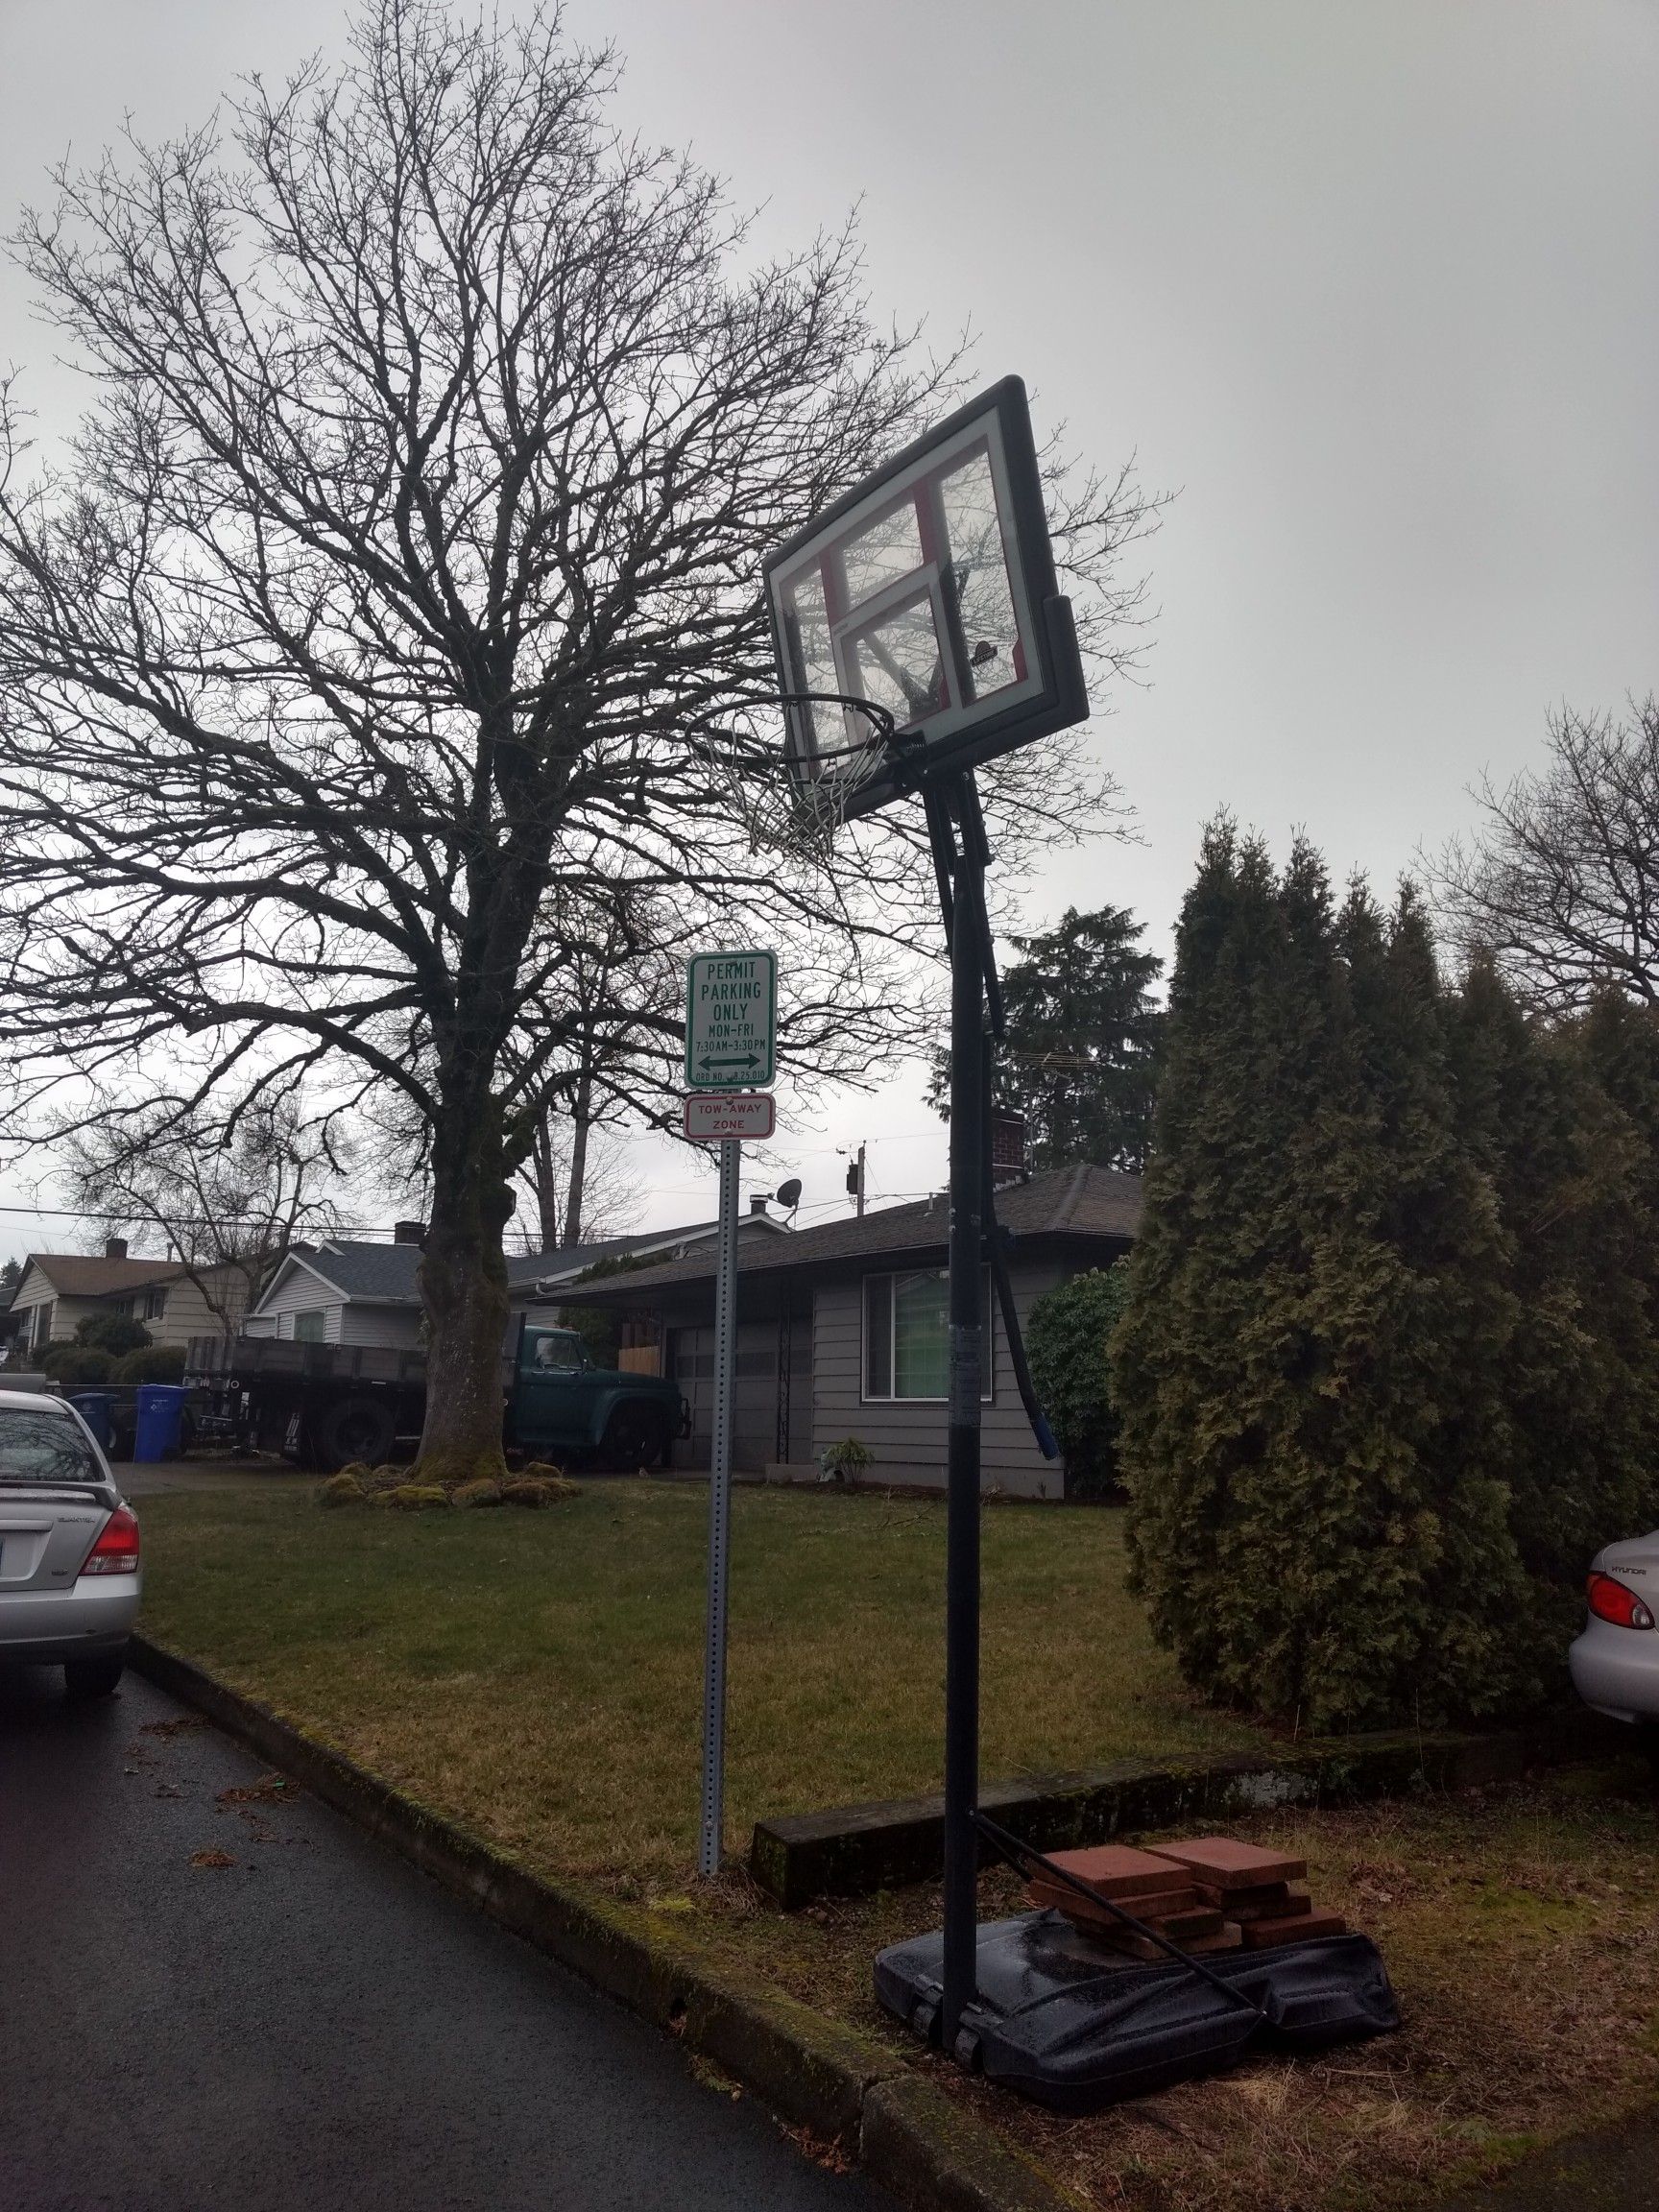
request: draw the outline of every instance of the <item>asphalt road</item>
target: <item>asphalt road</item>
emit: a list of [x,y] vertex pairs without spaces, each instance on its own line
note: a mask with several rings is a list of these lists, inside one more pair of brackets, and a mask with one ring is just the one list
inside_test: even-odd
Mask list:
[[[317,1800],[225,1802],[222,1791],[257,1786],[263,1769],[237,1746],[131,1673],[114,1700],[81,1708],[64,1703],[56,1673],[0,1676],[0,2205],[8,2212],[878,2212],[890,2201],[856,2176],[833,2177],[801,2157],[757,2104],[697,2084],[674,2042],[623,2012],[366,1839]],[[231,1864],[192,1863],[198,1854],[223,1854]]]

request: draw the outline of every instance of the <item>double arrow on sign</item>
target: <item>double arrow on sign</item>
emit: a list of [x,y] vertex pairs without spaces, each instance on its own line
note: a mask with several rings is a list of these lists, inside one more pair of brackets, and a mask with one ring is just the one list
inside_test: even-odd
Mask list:
[[757,1055],[751,1053],[746,1055],[702,1056],[697,1064],[700,1069],[711,1070],[718,1069],[742,1069],[753,1070],[764,1064]]

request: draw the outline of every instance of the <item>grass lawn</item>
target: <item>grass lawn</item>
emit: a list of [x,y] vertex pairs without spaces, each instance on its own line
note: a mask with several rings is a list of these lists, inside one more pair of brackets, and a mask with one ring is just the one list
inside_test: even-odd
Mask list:
[[[176,1494],[144,1501],[147,1630],[541,1869],[596,1878],[827,2011],[898,2038],[870,1997],[870,1960],[881,1944],[939,1924],[938,1893],[926,1887],[781,1915],[737,1873],[707,1886],[692,1880],[701,1692],[706,1494],[700,1487],[615,1480],[546,1513],[322,1513],[305,1491]],[[1310,1859],[1315,1891],[1380,1941],[1407,2015],[1403,2033],[1300,2065],[1271,2060],[1084,2120],[1060,2120],[912,2054],[1101,2212],[1397,2212],[1659,2092],[1659,1861],[1653,1783],[1637,1761],[1570,1770],[1519,1789],[1346,1811],[1260,1814],[1234,1826]],[[741,1855],[756,1817],[937,1787],[941,1730],[943,1513],[938,1505],[876,1497],[743,1488],[734,1497],[727,1846]],[[1142,1755],[1261,1744],[1261,1735],[1192,1702],[1124,1593],[1118,1515],[999,1505],[985,1516],[984,1772],[990,1778]],[[1019,1884],[1003,1872],[983,1881],[982,1916],[1022,1909]]]
[[[621,1480],[585,1483],[580,1498],[541,1514],[507,1509],[419,1515],[316,1508],[308,1491],[175,1494],[145,1500],[146,1630],[540,1866],[652,1885],[684,1880],[694,1863],[703,1665],[707,1493],[698,1485]],[[727,1848],[742,1855],[756,1818],[939,1787],[942,1725],[944,1511],[936,1503],[742,1486],[734,1492],[729,1673]],[[1199,1707],[1148,1639],[1140,1608],[1124,1595],[1119,1514],[1003,1504],[984,1518],[984,1772],[988,1778],[1094,1765],[1113,1757],[1259,1744],[1256,1731]]]

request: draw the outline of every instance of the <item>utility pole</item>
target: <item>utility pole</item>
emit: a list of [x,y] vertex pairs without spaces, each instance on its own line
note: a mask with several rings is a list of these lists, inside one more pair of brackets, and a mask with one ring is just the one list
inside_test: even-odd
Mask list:
[[858,1146],[855,1161],[849,1166],[846,1181],[847,1191],[855,1197],[856,1216],[861,1219],[865,1213],[866,1146],[862,1142]]

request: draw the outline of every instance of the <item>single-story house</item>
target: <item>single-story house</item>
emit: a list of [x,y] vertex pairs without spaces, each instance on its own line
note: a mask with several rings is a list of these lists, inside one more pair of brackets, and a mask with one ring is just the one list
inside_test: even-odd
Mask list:
[[[946,1457],[948,1203],[941,1194],[742,1246],[738,1257],[734,1466],[775,1479],[817,1479],[820,1456],[830,1444],[855,1435],[874,1455],[869,1480],[943,1488]],[[1140,1221],[1141,1181],[1137,1175],[1087,1166],[1037,1172],[999,1190],[997,1203],[1017,1310],[1022,1323],[1036,1298],[1081,1271],[1110,1264],[1128,1251]],[[655,1336],[665,1373],[677,1380],[692,1409],[692,1434],[674,1448],[677,1465],[708,1468],[712,1428],[714,1262],[706,1246],[693,1255],[584,1289],[583,1298],[628,1314],[636,1340]],[[983,1485],[1022,1497],[1061,1496],[1061,1472],[1042,1457],[1029,1431],[987,1271],[988,1327],[982,1441]]]
[[30,1253],[12,1296],[9,1315],[14,1345],[12,1363],[53,1342],[73,1339],[79,1323],[96,1315],[120,1315],[141,1322],[155,1343],[187,1345],[192,1337],[222,1333],[219,1308],[234,1323],[246,1300],[246,1276],[237,1268],[187,1269],[180,1261],[129,1258],[125,1239],[111,1238],[103,1255]]
[[[243,1323],[244,1334],[411,1350],[421,1345],[422,1312],[417,1279],[422,1233],[420,1223],[397,1223],[391,1243],[336,1239],[290,1250]],[[555,1250],[508,1256],[509,1297],[514,1308],[552,1321],[573,1280],[604,1260],[678,1258],[714,1241],[718,1223],[705,1222],[676,1228],[630,1234]],[[740,1240],[787,1240],[792,1232],[757,1198],[741,1225]],[[656,1368],[653,1360],[633,1357],[626,1363]],[[586,1286],[576,1302],[588,1302]]]

